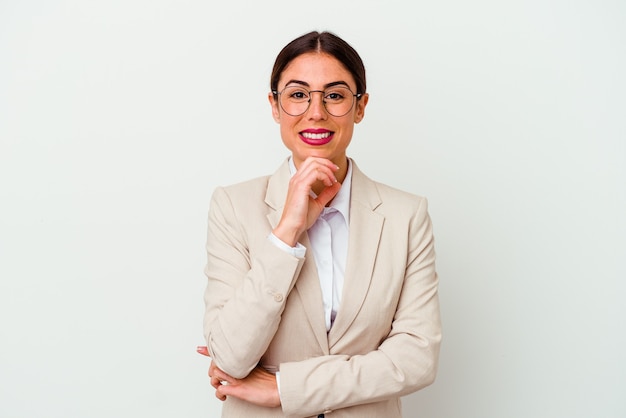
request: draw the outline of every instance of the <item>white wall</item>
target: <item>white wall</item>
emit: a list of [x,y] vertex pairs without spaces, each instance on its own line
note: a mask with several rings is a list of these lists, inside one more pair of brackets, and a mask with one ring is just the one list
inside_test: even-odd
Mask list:
[[404,401],[407,418],[614,418],[626,416],[626,312],[623,301],[626,290],[626,116],[626,3],[617,0],[417,1],[222,2],[190,0],[61,1],[3,0],[0,11],[0,417],[216,417],[220,408],[206,377],[207,361],[193,351],[202,341],[204,239],[208,201],[213,187],[272,172],[286,155],[265,99],[273,57],[287,41],[311,29],[331,29],[352,43],[362,55],[369,72],[370,103],[365,121],[358,126],[350,153],[371,177],[428,197],[436,230],[445,338],[437,383]]

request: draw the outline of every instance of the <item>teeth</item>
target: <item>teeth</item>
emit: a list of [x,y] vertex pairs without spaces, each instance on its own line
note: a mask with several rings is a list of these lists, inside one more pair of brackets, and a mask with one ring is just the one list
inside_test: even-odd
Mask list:
[[320,133],[315,133],[303,132],[302,134],[305,138],[309,139],[318,140],[328,138],[331,134],[330,132]]

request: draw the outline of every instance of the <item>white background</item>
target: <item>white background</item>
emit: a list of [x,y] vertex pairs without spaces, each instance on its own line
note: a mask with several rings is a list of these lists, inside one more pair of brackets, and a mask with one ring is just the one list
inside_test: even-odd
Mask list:
[[4,418],[64,417],[218,417],[220,408],[206,378],[207,360],[194,352],[202,340],[204,242],[208,202],[214,187],[273,172],[286,155],[266,101],[272,60],[286,42],[310,30],[332,30],[350,42],[365,59],[371,97],[364,122],[358,126],[349,153],[370,177],[428,197],[436,234],[444,333],[439,376],[434,385],[404,400],[407,418],[617,418],[626,416],[626,221],[626,3],[616,0],[410,1],[223,2],[191,0],[151,0],[67,1],[0,0],[0,416]]

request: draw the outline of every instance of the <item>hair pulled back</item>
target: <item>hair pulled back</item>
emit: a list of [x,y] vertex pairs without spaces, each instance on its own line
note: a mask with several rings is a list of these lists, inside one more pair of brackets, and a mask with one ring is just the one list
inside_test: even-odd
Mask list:
[[350,72],[356,83],[357,89],[356,94],[362,94],[366,92],[366,81],[365,68],[361,58],[354,48],[345,41],[332,33],[326,31],[322,32],[313,31],[297,38],[286,45],[280,52],[277,57],[271,74],[270,85],[272,92],[278,91],[278,83],[282,73],[292,60],[303,54],[313,52],[325,53],[334,57]]

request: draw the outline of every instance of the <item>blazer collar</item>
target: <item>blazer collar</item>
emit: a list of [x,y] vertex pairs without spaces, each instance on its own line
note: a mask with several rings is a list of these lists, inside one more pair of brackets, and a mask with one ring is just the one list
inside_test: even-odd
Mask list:
[[287,195],[289,182],[291,175],[290,173],[288,159],[285,159],[279,168],[273,175],[269,177],[265,199],[265,203],[276,212],[273,214],[272,219],[275,219],[276,223],[271,223],[274,228],[280,219]]

